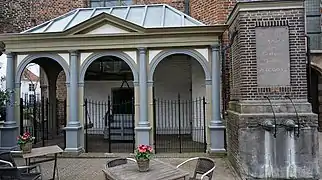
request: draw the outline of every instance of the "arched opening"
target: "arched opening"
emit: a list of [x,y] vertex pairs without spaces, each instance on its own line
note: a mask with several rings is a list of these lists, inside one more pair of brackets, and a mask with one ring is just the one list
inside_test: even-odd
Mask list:
[[84,77],[84,92],[85,104],[84,109],[85,125],[85,150],[88,152],[133,152],[134,148],[134,84],[133,86],[134,76],[130,67],[122,58],[114,56],[108,55],[96,58],[87,68]]
[[322,87],[321,89],[322,82],[322,78],[321,73],[314,68],[311,68],[311,100],[313,114],[314,113],[318,114],[318,116],[319,131],[321,131],[322,123],[322,112],[319,110],[321,109],[320,106],[321,105],[320,100],[321,99],[320,97],[322,94]]
[[[30,55],[29,60],[27,57],[19,66],[17,72],[17,77],[21,85],[20,88],[20,133],[27,131],[31,132],[35,138],[33,147],[37,147],[53,145],[58,145],[62,148],[65,148],[65,137],[63,129],[64,126],[61,126],[61,122],[66,122],[66,105],[65,100],[58,99],[58,93],[56,92],[57,86],[57,78],[59,73],[61,72],[65,75],[63,68],[55,59],[47,57],[38,57],[32,58]],[[65,115],[63,116],[59,116],[61,110]],[[64,95],[66,98],[66,91]]]
[[190,56],[185,54],[174,54],[166,57],[158,64],[153,74],[154,115],[154,140],[156,152],[205,152],[206,148],[205,107],[206,105],[205,100],[206,92],[205,73],[203,68],[197,60]]

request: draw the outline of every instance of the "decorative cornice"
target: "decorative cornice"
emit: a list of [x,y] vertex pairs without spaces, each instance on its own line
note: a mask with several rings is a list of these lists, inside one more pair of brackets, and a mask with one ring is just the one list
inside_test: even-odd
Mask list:
[[302,0],[280,0],[262,1],[255,0],[251,1],[247,1],[237,2],[237,3],[234,8],[231,12],[226,22],[226,24],[231,25],[234,20],[237,16],[239,12],[252,11],[258,11],[273,10],[292,9],[297,9],[304,8],[304,1]]

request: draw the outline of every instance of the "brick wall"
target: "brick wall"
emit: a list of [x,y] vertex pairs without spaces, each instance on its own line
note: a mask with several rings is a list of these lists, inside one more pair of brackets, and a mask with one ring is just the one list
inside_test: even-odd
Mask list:
[[[241,129],[246,129],[251,125],[250,121],[254,121],[254,124],[262,122],[262,118],[250,117],[252,118],[243,117],[235,110],[240,108],[235,106],[241,105],[233,102],[236,100],[240,102],[250,100],[258,100],[259,103],[263,99],[263,95],[269,96],[272,98],[283,95],[288,95],[293,99],[307,99],[306,78],[306,63],[305,50],[304,13],[303,9],[294,9],[292,10],[281,10],[241,12],[240,11],[229,28],[230,32],[238,31],[238,34],[233,42],[231,51],[230,78],[231,99],[230,110],[228,115],[227,128],[227,145],[228,157],[238,172],[242,171],[240,155],[242,151],[242,146],[250,142],[245,142],[240,138],[245,138],[245,133],[243,137]],[[283,20],[287,21],[289,29],[290,61],[290,72],[291,88],[284,92],[280,91],[281,92],[261,92],[257,84],[257,71],[256,48],[256,41],[255,32],[256,22],[262,22],[273,21],[278,22]],[[256,114],[256,109],[252,111]]]
[[23,30],[32,26],[30,17],[31,15],[31,1],[29,0],[0,0],[0,33],[8,33],[19,32]]
[[133,0],[134,2],[134,4],[167,4],[183,12],[185,11],[185,0]]
[[[263,95],[268,95],[272,97],[283,95],[288,95],[293,99],[307,99],[306,78],[306,67],[305,69],[306,59],[305,33],[304,12],[301,8],[295,10],[283,10],[273,13],[266,11],[258,11],[245,13],[241,12],[236,20],[230,28],[230,31],[233,32],[235,26],[239,32],[238,36],[233,45],[239,47],[233,48],[233,53],[232,72],[232,83],[231,87],[233,96],[240,100],[261,100]],[[256,41],[255,32],[256,22],[280,22],[285,20],[288,22],[289,32],[290,72],[290,87],[286,91],[279,89],[280,92],[274,93],[269,91],[263,92],[261,90],[257,85],[256,46]]]
[[235,4],[236,0],[190,0],[190,10],[191,16],[204,23],[209,25],[218,24],[224,24],[226,21],[229,14],[233,8]]

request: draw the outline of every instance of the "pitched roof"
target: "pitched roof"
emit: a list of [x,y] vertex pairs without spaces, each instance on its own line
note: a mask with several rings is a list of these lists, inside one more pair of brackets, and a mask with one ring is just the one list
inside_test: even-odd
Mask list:
[[39,80],[39,77],[29,70],[27,69],[26,68],[23,72],[22,81],[30,81],[34,82]]
[[149,5],[140,5],[120,6],[108,7],[86,8],[79,8],[69,12],[63,15],[48,21],[33,28],[27,30],[21,33],[35,33],[58,32],[62,32],[71,28],[100,14],[105,13],[112,15],[124,20],[135,24],[145,28],[154,28],[175,27],[198,26],[204,26],[206,25],[195,19],[172,7],[168,5],[164,4],[151,4]]

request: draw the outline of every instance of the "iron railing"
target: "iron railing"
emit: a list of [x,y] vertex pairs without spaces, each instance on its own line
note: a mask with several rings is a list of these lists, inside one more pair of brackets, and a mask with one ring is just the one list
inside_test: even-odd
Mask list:
[[154,99],[154,108],[153,106],[154,114],[154,121],[153,125],[154,133],[154,147],[156,153],[163,152],[176,152],[180,153],[187,152],[206,152],[207,145],[206,140],[206,120],[205,122],[206,103],[205,98],[186,99],[182,98],[178,94],[178,98],[174,100]]

